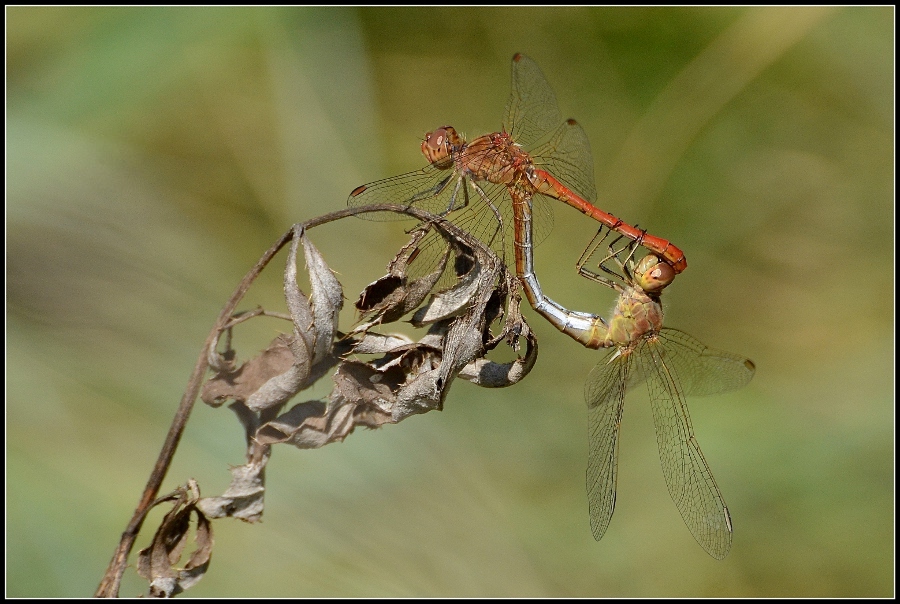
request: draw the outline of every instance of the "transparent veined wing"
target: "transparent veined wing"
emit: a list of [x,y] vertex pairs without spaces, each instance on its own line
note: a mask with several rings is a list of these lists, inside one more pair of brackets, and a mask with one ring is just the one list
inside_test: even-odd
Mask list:
[[591,526],[594,539],[601,540],[608,526],[615,507],[617,472],[618,442],[631,357],[627,354],[623,356],[622,349],[614,348],[608,350],[591,372],[586,383],[585,396],[589,411],[589,459],[586,480]]
[[505,131],[513,136],[514,140],[525,148],[537,142],[558,126],[562,120],[555,94],[540,69],[534,61],[525,55],[518,54],[513,57],[512,66],[512,83],[511,94],[507,103],[505,119],[503,125]]
[[732,539],[732,526],[729,512],[695,437],[684,397],[684,391],[678,372],[680,365],[670,360],[680,355],[694,355],[698,349],[682,343],[680,339],[667,339],[658,335],[642,340],[636,352],[649,390],[663,474],[671,497],[691,533],[700,545],[714,558],[723,559],[730,550]]

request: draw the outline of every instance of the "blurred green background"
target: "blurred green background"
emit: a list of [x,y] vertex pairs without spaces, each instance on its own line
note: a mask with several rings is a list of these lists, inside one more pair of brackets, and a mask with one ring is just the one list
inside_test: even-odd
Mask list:
[[[238,279],[291,223],[344,207],[348,193],[359,184],[422,167],[419,144],[425,132],[449,123],[471,136],[499,129],[508,92],[510,57],[520,51],[536,59],[556,92],[563,114],[581,121],[591,141],[601,207],[683,247],[691,265],[666,295],[667,320],[708,345],[752,357],[759,369],[748,389],[689,401],[695,431],[735,520],[734,546],[723,563],[709,558],[688,533],[664,486],[645,391],[628,397],[622,431],[617,509],[604,540],[591,539],[584,486],[587,446],[583,383],[597,358],[526,310],[541,343],[538,364],[523,384],[494,392],[457,381],[442,413],[431,413],[315,451],[277,448],[268,469],[267,507],[262,525],[218,520],[211,572],[188,596],[892,596],[894,559],[893,267],[894,9],[876,8],[319,9],[7,8],[7,596],[68,597],[92,595],[139,497],[205,335]],[[229,410],[197,406],[166,484],[170,488],[194,476],[209,497],[225,490],[229,466],[243,463],[241,431]],[[569,308],[606,314],[613,297],[574,273],[574,263],[597,225],[560,204],[553,233],[537,250],[537,270],[546,293]],[[353,220],[317,229],[311,234],[353,300],[404,241],[403,224]],[[248,300],[278,308],[281,261]],[[272,322],[242,353],[258,350],[282,326]],[[121,595],[141,594],[145,586],[130,569]]]

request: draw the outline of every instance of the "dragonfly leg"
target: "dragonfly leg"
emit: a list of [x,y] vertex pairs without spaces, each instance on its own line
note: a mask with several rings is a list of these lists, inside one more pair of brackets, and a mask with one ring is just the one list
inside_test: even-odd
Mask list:
[[[585,266],[600,246],[613,232],[609,227],[601,227],[589,243],[576,264],[576,269],[579,275],[613,289],[621,294],[622,288],[618,281],[628,281],[632,272],[629,267],[635,252],[641,242],[640,238],[633,240],[621,234],[607,244],[607,253],[597,264],[598,268],[609,276],[608,277],[589,269]],[[615,262],[621,272],[617,272],[606,265],[611,261]],[[616,247],[623,239],[625,243],[620,247]],[[622,260],[621,255],[627,252],[627,256]]]
[[[453,179],[456,174],[451,172],[447,177],[438,182],[431,188],[420,191],[412,196],[405,202],[407,207],[411,207],[422,200],[429,199],[436,197],[442,193]],[[456,192],[451,197],[451,209]],[[459,185],[458,182],[456,188],[458,189]]]
[[[633,277],[633,259],[635,252],[641,241],[645,233],[642,229],[639,239],[628,241],[623,248],[615,249],[614,246],[622,238],[621,236],[612,242],[609,247],[609,258],[613,260],[622,272],[618,274],[624,275],[626,281],[631,281]],[[616,274],[605,265],[601,263],[601,268],[606,272],[612,274]],[[628,252],[624,260],[619,256],[624,252]]]
[[583,267],[599,246],[609,235],[612,231],[606,230],[602,226],[600,228],[585,248],[576,264],[576,268],[580,272]]
[[[456,181],[453,192],[451,193],[447,207],[440,215],[444,216],[452,212],[468,206],[469,203],[468,192],[464,184],[464,179],[461,175]],[[463,202],[460,206],[456,204],[460,191],[462,190]]]
[[[454,176],[453,172],[444,179],[431,188],[413,195],[406,204],[406,208],[413,208],[417,202],[427,199],[433,198],[441,194],[446,188]],[[439,215],[442,217],[457,209],[455,204],[463,179],[462,177],[457,177],[456,183],[453,191],[450,195],[450,199],[447,208],[441,211]],[[461,207],[468,205],[468,196],[464,189],[464,202]],[[418,226],[407,232],[408,234]]]

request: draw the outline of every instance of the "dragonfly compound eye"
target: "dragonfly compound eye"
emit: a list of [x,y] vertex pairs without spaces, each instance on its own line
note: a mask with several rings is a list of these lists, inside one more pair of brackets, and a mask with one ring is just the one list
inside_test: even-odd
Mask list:
[[671,283],[674,279],[676,274],[673,268],[658,257],[652,254],[649,254],[639,261],[634,271],[636,280],[641,288],[647,292],[653,292],[660,291]]
[[421,146],[422,152],[430,163],[443,167],[446,162],[450,159],[455,132],[452,127],[445,126],[427,134]]

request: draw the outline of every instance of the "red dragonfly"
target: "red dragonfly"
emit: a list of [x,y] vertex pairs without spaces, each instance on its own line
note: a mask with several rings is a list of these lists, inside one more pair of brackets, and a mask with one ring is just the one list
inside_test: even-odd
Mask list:
[[[384,203],[411,206],[444,216],[491,247],[511,264],[513,257],[513,245],[518,235],[512,228],[517,218],[511,210],[511,199],[518,198],[531,205],[533,244],[539,243],[552,229],[552,205],[547,198],[564,202],[648,249],[668,263],[677,275],[687,267],[686,259],[681,250],[668,241],[649,234],[595,207],[591,202],[596,199],[592,159],[587,137],[582,127],[573,120],[563,121],[553,91],[535,62],[521,53],[512,59],[512,89],[501,131],[481,136],[468,143],[452,126],[444,126],[427,134],[420,148],[430,164],[423,169],[356,187],[349,196],[348,206],[355,207]],[[447,246],[437,234],[431,233],[419,244],[418,271],[411,267],[413,274],[425,274],[438,264]],[[398,213],[374,212],[362,216],[375,221],[402,218]]]

